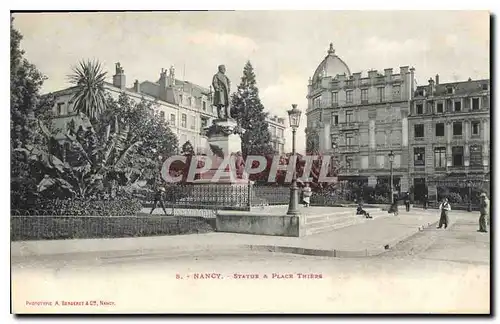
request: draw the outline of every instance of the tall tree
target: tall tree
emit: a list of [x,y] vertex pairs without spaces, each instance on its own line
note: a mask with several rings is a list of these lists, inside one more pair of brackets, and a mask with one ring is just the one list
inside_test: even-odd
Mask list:
[[29,147],[46,147],[47,143],[39,130],[38,121],[50,118],[51,109],[53,104],[52,98],[48,96],[42,98],[40,95],[40,90],[46,77],[32,64],[24,57],[24,52],[21,48],[22,35],[13,27],[14,19],[11,17],[10,36],[11,39],[10,48],[11,59],[10,64],[10,94],[11,116],[11,194],[12,192],[11,201],[13,205],[25,203],[27,199],[34,199],[33,194],[36,190],[36,182],[31,173],[37,171],[31,169],[24,155],[14,150]]
[[261,102],[259,96],[259,91],[256,84],[256,76],[249,60],[244,67],[243,71],[243,75],[236,91],[232,96],[231,101],[231,115],[236,119],[238,123],[245,131],[242,137],[242,152],[244,157],[254,154],[271,154],[276,153],[271,144],[271,137],[266,120],[267,115]]
[[69,77],[70,83],[76,87],[75,93],[72,99],[74,102],[75,111],[83,113],[88,116],[92,120],[96,120],[99,116],[106,108],[106,101],[104,85],[106,74],[103,70],[100,62],[87,60],[88,61],[81,61],[78,66],[73,67],[73,73]]

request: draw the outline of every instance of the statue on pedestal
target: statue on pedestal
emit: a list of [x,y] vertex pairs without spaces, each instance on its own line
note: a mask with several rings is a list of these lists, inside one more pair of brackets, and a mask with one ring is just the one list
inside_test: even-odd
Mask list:
[[218,119],[231,119],[230,111],[229,106],[230,108],[230,82],[229,78],[225,75],[226,69],[224,65],[219,65],[217,73],[213,77],[212,85],[214,89],[213,105],[217,108]]

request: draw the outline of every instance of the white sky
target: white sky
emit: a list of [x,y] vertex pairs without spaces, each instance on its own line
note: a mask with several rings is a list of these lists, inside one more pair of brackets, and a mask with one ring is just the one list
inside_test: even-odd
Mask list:
[[[114,62],[121,62],[127,77],[127,86],[131,86],[135,79],[156,81],[162,68],[176,66],[176,76],[207,87],[219,64],[225,64],[234,91],[239,83],[245,61],[250,60],[254,66],[261,99],[267,111],[285,117],[292,103],[296,103],[304,112],[307,107],[306,92],[308,79],[325,56],[330,42],[333,42],[336,54],[346,62],[352,73],[372,69],[380,70],[391,67],[396,71],[406,65],[415,67],[418,84],[423,84],[438,73],[441,83],[470,78],[489,78],[489,13],[485,11],[246,11],[228,12],[82,13],[15,14],[15,26],[24,36],[22,44],[27,56],[49,79],[45,82],[44,91],[52,91],[68,86],[67,79],[71,66],[82,59],[95,58],[100,60],[108,72],[109,82],[114,72]],[[299,152],[305,149],[304,133],[299,130],[297,147]],[[291,150],[291,135],[287,131],[287,149]],[[306,124],[304,115],[301,129]]]

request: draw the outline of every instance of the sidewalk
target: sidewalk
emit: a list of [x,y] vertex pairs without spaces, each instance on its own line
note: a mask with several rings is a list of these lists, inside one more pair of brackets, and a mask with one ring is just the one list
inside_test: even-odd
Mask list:
[[67,240],[11,242],[11,256],[15,258],[60,254],[77,254],[93,252],[136,252],[158,250],[167,251],[190,251],[228,249],[239,249],[280,252],[310,255],[340,257],[361,257],[378,255],[399,242],[417,233],[424,228],[434,225],[439,219],[437,211],[432,210],[414,209],[408,213],[402,210],[398,216],[382,217],[359,224],[335,230],[330,232],[302,237],[286,237],[225,233],[215,233],[169,236],[103,239],[89,239]]

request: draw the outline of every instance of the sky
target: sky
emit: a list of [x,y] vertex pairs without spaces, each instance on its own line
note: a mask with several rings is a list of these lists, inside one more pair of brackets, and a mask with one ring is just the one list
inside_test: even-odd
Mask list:
[[[249,59],[255,70],[261,101],[268,112],[286,117],[292,103],[304,112],[297,138],[297,150],[304,152],[308,80],[326,55],[330,42],[334,46],[336,53],[349,67],[352,73],[391,68],[398,72],[400,66],[414,66],[418,84],[425,84],[429,78],[439,74],[441,83],[463,80],[489,78],[490,17],[488,11],[219,11],[208,12],[62,13],[15,14],[14,25],[24,36],[21,46],[26,52],[26,57],[48,77],[43,88],[44,93],[69,86],[67,78],[72,66],[82,59],[98,59],[108,72],[108,81],[111,82],[115,63],[120,61],[127,77],[127,86],[132,86],[135,79],[157,81],[162,68],[168,69],[172,64],[176,69],[176,76],[207,88],[219,64],[225,64],[234,91],[240,80],[245,62]],[[286,150],[291,150],[291,130],[285,132],[287,139]]]

